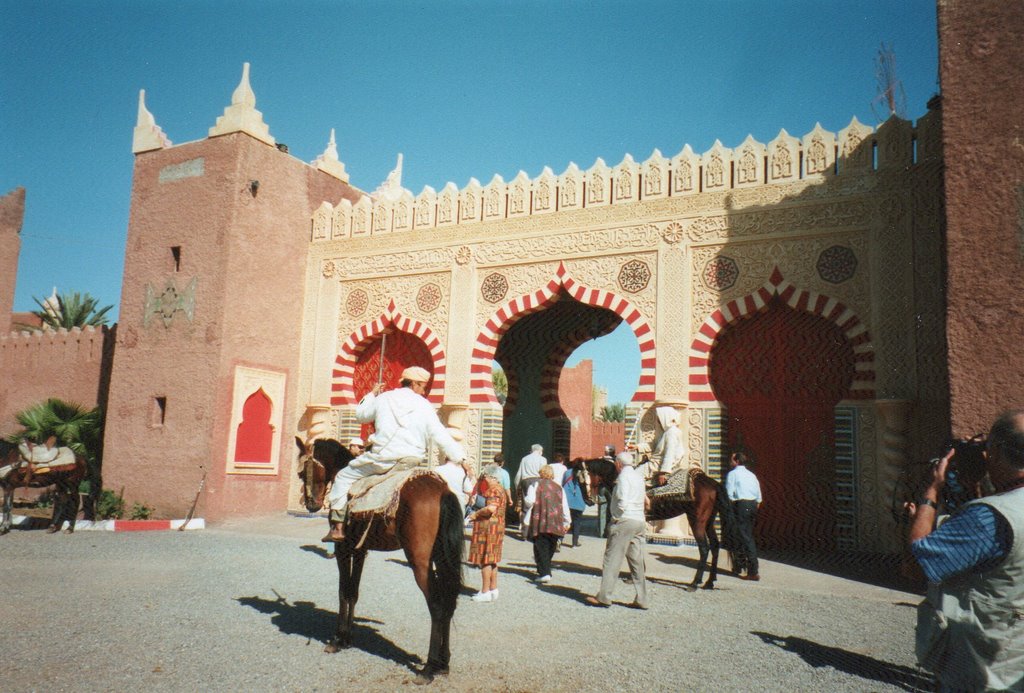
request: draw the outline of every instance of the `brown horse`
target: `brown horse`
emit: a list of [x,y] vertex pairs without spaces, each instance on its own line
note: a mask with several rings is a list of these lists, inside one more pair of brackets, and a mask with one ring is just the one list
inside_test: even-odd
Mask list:
[[37,474],[31,465],[21,466],[22,459],[17,445],[0,440],[0,468],[11,468],[0,480],[0,486],[3,490],[3,507],[0,522],[0,535],[8,533],[12,524],[13,495],[16,488],[44,488],[53,486],[55,490],[52,520],[46,532],[51,533],[58,532],[66,519],[70,523],[65,533],[73,533],[79,508],[79,483],[86,478],[88,471],[87,464],[84,458],[76,455],[74,466],[70,470],[58,471],[52,470]]
[[[648,521],[664,520],[685,514],[687,518],[699,551],[699,561],[697,571],[687,590],[695,591],[703,579],[710,553],[711,560],[707,581],[702,585],[703,589],[713,589],[717,577],[720,548],[724,545],[728,551],[736,546],[734,514],[722,484],[702,471],[696,471],[691,478],[692,499],[683,500],[679,495],[672,494],[660,495],[648,493],[651,503],[647,516]],[[596,499],[603,488],[610,491],[618,475],[614,463],[606,459],[580,460],[586,481],[580,485],[588,499]],[[663,486],[687,471],[678,471],[667,481],[662,474],[658,474],[658,486]],[[714,524],[717,515],[722,518],[723,542],[719,540]]]
[[[461,568],[464,545],[463,510],[459,501],[440,477],[427,474],[411,478],[400,490],[395,535],[413,571],[416,582],[425,597],[431,618],[431,633],[427,664],[417,675],[417,683],[429,683],[435,676],[448,674],[450,657],[450,627],[462,581]],[[339,570],[339,610],[335,634],[324,649],[331,653],[351,646],[352,625],[362,571],[367,551],[360,540],[367,529],[367,525],[350,522],[346,528],[346,540],[335,543],[335,555]],[[302,501],[307,510],[314,513],[323,507],[328,485],[336,473],[354,459],[346,448],[335,440],[317,440],[308,448],[296,437],[299,454],[299,476],[303,480]]]

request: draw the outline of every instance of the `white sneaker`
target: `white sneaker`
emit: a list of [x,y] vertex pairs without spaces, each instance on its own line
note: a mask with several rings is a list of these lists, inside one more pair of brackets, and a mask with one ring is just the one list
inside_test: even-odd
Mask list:
[[541,584],[545,584],[551,581],[551,575],[544,575],[536,578],[534,582]]
[[494,600],[493,592],[479,592],[476,594],[471,596],[471,601],[482,602],[489,602]]
[[489,592],[490,596],[490,601],[497,601],[499,596],[499,589],[495,589]]

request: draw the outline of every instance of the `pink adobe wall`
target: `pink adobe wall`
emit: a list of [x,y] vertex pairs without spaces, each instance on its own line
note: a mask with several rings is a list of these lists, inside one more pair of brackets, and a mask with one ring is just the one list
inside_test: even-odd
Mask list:
[[584,359],[573,367],[564,367],[559,376],[558,387],[559,405],[570,421],[571,431],[569,456],[572,460],[577,457],[591,457],[590,453],[593,423],[592,417],[593,397],[592,383],[593,371],[593,362],[589,359]]
[[559,404],[571,423],[570,459],[578,457],[593,458],[602,456],[605,444],[612,444],[620,451],[625,438],[624,423],[593,420],[593,362],[589,359],[585,359],[573,367],[564,367],[559,377]]
[[115,329],[87,327],[83,329],[8,334],[0,337],[0,435],[6,435],[21,430],[13,418],[17,413],[46,399],[55,397],[89,408],[104,405],[113,351]]
[[7,334],[11,328],[11,318],[20,249],[20,232],[23,223],[25,200],[25,189],[20,187],[0,197],[0,334]]
[[[296,394],[305,272],[312,211],[323,201],[338,202],[343,195],[355,201],[358,195],[351,187],[274,148],[240,132],[136,156],[118,339],[118,356],[112,376],[104,462],[105,486],[124,488],[127,501],[142,500],[166,515],[181,517],[192,503],[204,468],[209,475],[196,513],[212,520],[232,515],[278,512],[285,507],[294,458],[293,432],[297,429]],[[239,364],[286,374],[286,401],[273,403],[284,411],[279,473],[275,476],[229,475],[226,470],[234,370]],[[144,306],[147,283],[159,292],[170,277],[180,290],[196,277],[194,320],[177,313],[168,327],[158,318],[144,326]],[[183,164],[195,171],[201,158],[201,174],[168,180],[166,173]],[[156,426],[153,419],[155,397],[166,397],[165,423]],[[171,246],[181,246],[181,270],[173,272]],[[256,195],[251,194],[252,180],[260,181]]]
[[1012,407],[1024,407],[1024,351],[1020,346],[1024,331],[1024,194],[1024,28],[1024,3],[999,0],[940,0],[938,10],[947,236],[947,326],[952,430],[955,436],[985,431],[1000,411]]

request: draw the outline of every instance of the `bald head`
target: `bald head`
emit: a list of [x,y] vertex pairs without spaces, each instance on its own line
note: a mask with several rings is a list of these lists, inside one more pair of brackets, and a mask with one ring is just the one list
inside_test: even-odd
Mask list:
[[1016,410],[1003,413],[994,423],[988,435],[987,446],[990,457],[1006,464],[1020,472],[1024,472],[1024,410]]

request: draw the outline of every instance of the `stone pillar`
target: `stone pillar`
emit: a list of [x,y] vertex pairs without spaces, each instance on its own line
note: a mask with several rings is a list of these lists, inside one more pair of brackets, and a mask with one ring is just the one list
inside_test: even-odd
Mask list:
[[300,423],[300,430],[304,430],[305,434],[305,441],[307,445],[311,444],[314,440],[329,437],[331,417],[331,409],[330,405],[324,404],[307,404],[305,412]]
[[[860,525],[867,527],[877,527],[879,531],[870,532],[876,537],[896,537],[896,528],[890,511],[897,485],[910,464],[909,453],[910,446],[909,437],[912,404],[909,400],[888,399],[875,401],[875,406],[878,417],[878,459],[875,486],[877,495],[876,504],[876,517],[862,518]],[[869,546],[864,548],[884,551],[899,550],[899,546],[886,545],[884,542],[881,546]]]

